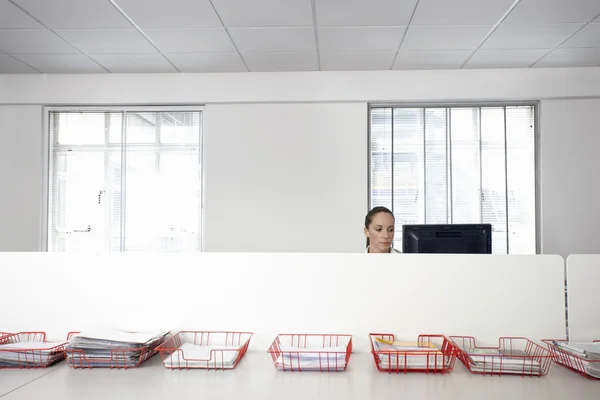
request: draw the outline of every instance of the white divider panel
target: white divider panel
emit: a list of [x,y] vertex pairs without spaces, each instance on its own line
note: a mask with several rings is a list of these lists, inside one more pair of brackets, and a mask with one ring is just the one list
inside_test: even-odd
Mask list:
[[600,298],[599,294],[600,286],[600,255],[593,254],[587,255],[568,255],[566,263],[567,279],[568,320],[569,332],[569,339],[577,341],[600,340]]
[[419,333],[443,333],[449,335],[474,335],[481,344],[496,344],[498,336],[526,336],[533,340],[551,337],[564,337],[564,264],[561,256],[541,255],[402,255],[249,253],[149,254],[126,253],[105,255],[42,253],[0,253],[0,274],[2,281],[0,316],[0,330],[12,331],[45,330],[53,340],[63,338],[68,331],[109,327],[130,330],[176,329],[199,330],[241,330],[254,332],[250,350],[265,351],[277,333],[348,333],[354,335],[355,352],[368,352],[368,332],[392,332],[407,340],[415,340]]

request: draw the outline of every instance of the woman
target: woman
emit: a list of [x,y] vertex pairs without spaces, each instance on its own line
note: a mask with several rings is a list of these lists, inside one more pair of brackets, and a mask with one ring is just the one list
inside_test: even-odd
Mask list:
[[364,232],[367,238],[367,253],[401,253],[393,248],[393,244],[395,223],[395,219],[391,211],[385,207],[379,206],[370,210],[365,217],[365,223]]

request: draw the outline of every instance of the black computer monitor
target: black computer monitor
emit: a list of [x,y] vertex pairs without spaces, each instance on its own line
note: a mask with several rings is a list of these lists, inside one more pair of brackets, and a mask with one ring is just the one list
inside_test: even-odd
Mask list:
[[481,254],[491,254],[492,250],[492,228],[491,224],[425,224],[423,225],[404,225],[402,230],[403,238],[403,244],[402,249],[403,253],[444,253]]

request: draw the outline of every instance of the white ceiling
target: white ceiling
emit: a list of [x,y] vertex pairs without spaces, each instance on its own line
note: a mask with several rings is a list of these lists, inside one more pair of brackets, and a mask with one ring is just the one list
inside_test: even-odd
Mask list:
[[79,73],[212,72],[422,69],[561,67],[600,66],[600,0],[0,0],[0,73]]

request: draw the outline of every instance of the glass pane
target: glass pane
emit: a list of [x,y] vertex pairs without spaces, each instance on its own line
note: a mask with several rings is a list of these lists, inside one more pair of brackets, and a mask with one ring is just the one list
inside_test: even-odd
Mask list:
[[394,149],[393,162],[394,168],[393,172],[394,186],[393,210],[396,218],[396,226],[395,247],[401,247],[402,241],[402,225],[423,223],[425,218],[424,175],[424,148],[425,144],[424,121],[424,108],[396,108],[394,112]]
[[81,251],[102,252],[111,250],[111,236],[118,235],[119,227],[113,223],[113,215],[120,210],[113,209],[114,185],[113,178],[108,171],[114,167],[110,152],[104,151],[56,151],[53,156],[53,168],[54,172],[50,203],[49,246],[49,251]]
[[492,224],[492,249],[493,253],[507,254],[506,190],[505,171],[505,146],[504,107],[482,108],[481,125],[482,149],[481,169],[482,173],[482,222]]
[[122,143],[122,136],[123,128],[122,124],[123,118],[123,113],[112,113],[107,116],[106,123],[107,129],[109,133],[108,138],[109,136],[109,143],[113,143],[118,144]]
[[426,223],[431,224],[446,224],[448,221],[448,180],[447,167],[448,163],[447,152],[447,125],[446,120],[447,116],[447,112],[445,108],[432,108],[426,110],[425,137],[426,135],[425,156],[426,212]]
[[451,178],[452,200],[452,223],[481,223],[481,195],[479,121],[479,108],[452,108],[450,112]]
[[127,112],[126,135],[127,144],[143,144],[154,143],[156,142],[157,128],[157,113],[153,112]]
[[[371,178],[370,196],[372,205],[392,206],[397,221],[396,248],[401,244],[401,225],[411,223],[491,223],[493,228],[493,253],[535,253],[535,197],[534,106],[506,107],[506,130],[504,107],[473,107],[437,108],[377,108],[371,110],[370,174]],[[391,144],[392,111],[394,128],[393,155],[388,150]],[[394,185],[393,203],[390,198],[392,178]]]
[[535,254],[536,250],[535,241],[535,188],[534,113],[535,108],[531,106],[523,106],[519,107],[507,107],[507,141],[508,183],[508,206],[509,250],[511,254]]
[[50,128],[55,143],[62,145],[71,145],[75,146],[88,145],[103,145],[106,141],[106,133],[105,124],[107,119],[120,114],[97,112],[50,112]]
[[371,207],[384,206],[390,209],[392,208],[391,188],[392,180],[391,155],[392,125],[392,108],[375,108],[371,110],[370,144],[371,148],[370,163],[370,185]]
[[199,156],[197,151],[179,152],[151,151],[129,151],[127,158],[127,174],[126,225],[125,250],[130,251],[199,251],[200,201],[200,183]]
[[158,113],[160,138],[160,143],[173,144],[185,144],[198,145],[200,141],[200,112],[163,112]]

